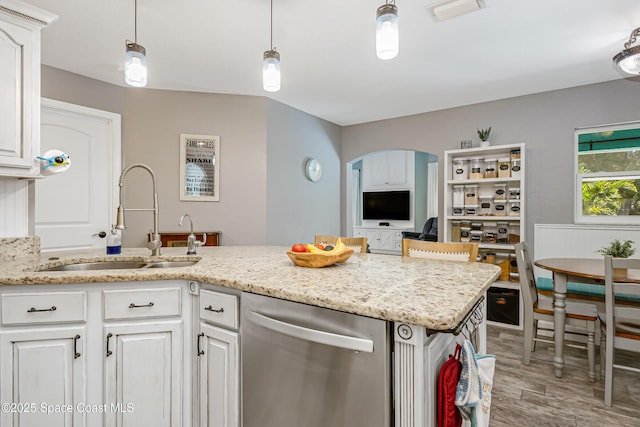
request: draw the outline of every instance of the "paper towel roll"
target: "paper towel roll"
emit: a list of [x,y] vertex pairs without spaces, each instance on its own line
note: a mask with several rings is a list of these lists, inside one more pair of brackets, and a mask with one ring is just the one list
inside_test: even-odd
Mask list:
[[41,175],[53,175],[62,173],[69,169],[70,165],[70,159],[69,155],[60,150],[56,149],[52,149],[47,151],[41,156],[36,156],[41,162]]

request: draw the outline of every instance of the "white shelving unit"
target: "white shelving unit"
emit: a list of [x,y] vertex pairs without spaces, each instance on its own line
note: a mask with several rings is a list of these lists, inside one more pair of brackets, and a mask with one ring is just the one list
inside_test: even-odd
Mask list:
[[[478,243],[481,260],[490,262],[493,253],[497,264],[504,266],[506,261],[511,274],[503,274],[499,280],[494,283],[493,288],[518,291],[518,324],[513,324],[491,321],[487,323],[522,329],[522,300],[520,294],[520,286],[517,280],[517,272],[510,268],[511,261],[515,262],[514,243],[525,240],[526,186],[526,153],[524,144],[510,144],[506,145],[444,151],[445,179],[444,191],[445,217],[443,230],[445,242],[457,241],[457,232],[454,232],[454,224],[468,225],[470,230],[462,229],[462,241],[465,241],[465,231],[469,231],[467,239]],[[496,177],[469,178],[471,166],[462,175],[463,179],[455,178],[454,160],[481,159],[483,177],[486,165],[484,160],[510,158],[510,167],[512,155],[519,151],[520,176]],[[460,205],[460,192],[454,205],[454,186],[459,190],[464,185],[464,201],[469,202],[468,194],[473,194],[469,186],[476,186],[476,196],[480,199],[477,204],[464,203]],[[496,214],[494,199],[497,188],[506,188],[506,203],[501,203],[505,208],[502,215]],[[510,189],[519,188],[519,198],[510,197]],[[483,209],[481,202],[490,202],[490,208]],[[497,232],[506,230],[507,234]]]

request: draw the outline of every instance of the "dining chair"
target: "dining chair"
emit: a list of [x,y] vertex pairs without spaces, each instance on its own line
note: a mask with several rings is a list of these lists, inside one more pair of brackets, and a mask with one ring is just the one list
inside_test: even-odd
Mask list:
[[402,239],[402,256],[457,261],[461,261],[476,262],[478,253],[478,244],[474,243],[440,242],[434,242],[410,239]]
[[339,237],[345,246],[352,249],[356,252],[364,253],[368,252],[368,238],[364,237],[343,237],[323,235],[315,235],[315,244],[334,245]]
[[[518,270],[523,303],[523,314],[524,344],[523,365],[529,365],[532,351],[535,351],[535,342],[555,343],[553,339],[542,338],[538,336],[538,330],[549,330],[542,327],[537,323],[541,321],[554,322],[554,312],[553,299],[538,293],[535,279],[531,262],[525,241],[514,245]],[[570,347],[586,349],[588,361],[588,374],[590,382],[595,382],[596,377],[595,364],[595,337],[596,327],[599,322],[597,307],[592,304],[566,300],[566,315],[565,324],[573,326],[571,334],[586,336],[586,345],[568,343],[565,335],[565,345]]]
[[[613,382],[613,368],[640,373],[640,369],[635,367],[616,363],[614,350],[619,349],[635,352],[640,352],[640,307],[621,304],[614,298],[614,294],[622,294],[640,296],[640,283],[626,283],[619,281],[621,277],[615,269],[640,270],[640,259],[616,258],[605,256],[605,313],[600,313],[601,329],[601,357],[605,366],[605,392],[604,401],[607,406],[612,406]],[[602,347],[606,347],[602,355]]]

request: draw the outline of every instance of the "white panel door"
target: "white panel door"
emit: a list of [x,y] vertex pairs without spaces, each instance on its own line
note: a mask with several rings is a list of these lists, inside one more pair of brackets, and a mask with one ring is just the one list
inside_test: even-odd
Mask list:
[[117,201],[117,186],[120,169],[120,115],[61,102],[43,99],[42,104],[41,131],[41,148],[42,154],[51,149],[58,149],[70,155],[71,165],[66,172],[41,179],[36,181],[35,196],[35,233],[41,237],[42,251],[95,248],[106,247],[105,239],[99,236],[100,232],[108,233],[114,220]]
[[77,328],[43,329],[29,328],[4,332],[0,336],[0,373],[2,380],[0,398],[4,404],[15,404],[14,410],[3,410],[0,416],[0,425],[8,427],[79,427],[85,425],[85,414],[75,410],[77,404],[85,403],[86,384],[85,379],[85,354],[84,341],[87,333],[84,327]]

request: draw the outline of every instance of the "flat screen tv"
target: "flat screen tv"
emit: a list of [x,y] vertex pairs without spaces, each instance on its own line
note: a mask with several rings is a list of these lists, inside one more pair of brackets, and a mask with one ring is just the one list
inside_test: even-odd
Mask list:
[[410,220],[410,190],[401,190],[399,191],[379,191],[363,192],[363,220]]

